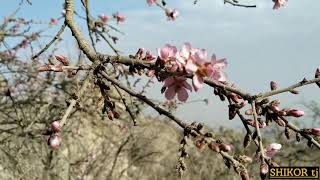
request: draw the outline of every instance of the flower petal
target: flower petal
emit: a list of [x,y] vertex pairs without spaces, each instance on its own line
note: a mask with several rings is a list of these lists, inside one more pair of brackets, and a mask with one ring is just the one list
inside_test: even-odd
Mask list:
[[173,77],[169,77],[164,80],[164,83],[163,87],[169,87],[173,85],[175,81]]
[[188,60],[186,65],[185,68],[188,73],[193,73],[197,71],[198,70],[198,66],[195,65],[197,64],[193,64],[195,63],[191,60]]
[[176,93],[175,90],[175,86],[171,86],[166,90],[165,95],[165,96],[168,100],[172,100],[174,97]]
[[203,87],[203,82],[204,82],[202,77],[201,76],[196,74],[196,75],[193,76],[193,86],[195,90],[196,91],[197,91],[201,88]]
[[182,88],[180,88],[178,92],[178,99],[179,101],[184,102],[188,99],[188,91],[187,93],[186,89]]

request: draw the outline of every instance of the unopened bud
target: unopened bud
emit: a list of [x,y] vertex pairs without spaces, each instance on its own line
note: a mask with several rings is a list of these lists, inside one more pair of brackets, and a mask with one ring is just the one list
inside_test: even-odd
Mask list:
[[286,110],[287,116],[300,117],[304,115],[304,111],[295,109],[291,109],[287,111]]
[[[318,68],[317,69],[315,73],[315,78],[320,78],[320,67]],[[320,82],[316,82],[316,83],[318,86],[319,88],[320,86]]]
[[147,61],[151,61],[155,59],[156,57],[153,55],[152,54],[150,50],[147,50],[146,53],[145,60]]
[[220,146],[219,146],[222,151],[227,152],[231,151],[232,148],[231,145],[227,144],[220,144]]
[[277,84],[275,81],[271,81],[270,84],[271,91],[272,90],[276,90],[278,85]]
[[69,65],[69,61],[68,60],[65,56],[59,55],[55,55],[55,58],[64,65],[67,66]]
[[249,175],[246,171],[241,171],[240,174],[242,180],[250,180]]
[[50,66],[45,65],[40,67],[39,66],[38,71],[41,72],[50,71]]
[[208,144],[208,146],[211,150],[216,152],[220,152],[219,144],[212,142]]
[[236,115],[236,110],[235,106],[231,105],[229,105],[229,120],[232,120]]
[[143,55],[145,50],[144,48],[139,48],[136,54],[136,57],[140,59],[140,57],[141,59]]
[[60,122],[59,121],[55,121],[51,123],[51,129],[54,133],[59,132],[60,132],[62,127],[61,126]]
[[51,71],[58,72],[63,72],[63,70],[62,66],[56,65],[52,65],[50,68]]
[[61,139],[59,135],[55,134],[53,135],[52,135],[49,137],[48,144],[51,148],[56,149],[58,149],[60,147],[61,143]]
[[308,129],[303,129],[303,131],[312,135],[319,136],[320,136],[320,128],[310,128]]
[[196,147],[201,150],[203,150],[206,144],[206,141],[205,143],[204,138],[200,138],[196,140],[195,143]]
[[263,162],[260,166],[260,177],[263,179],[265,179],[267,174],[269,170],[268,165],[264,163]]

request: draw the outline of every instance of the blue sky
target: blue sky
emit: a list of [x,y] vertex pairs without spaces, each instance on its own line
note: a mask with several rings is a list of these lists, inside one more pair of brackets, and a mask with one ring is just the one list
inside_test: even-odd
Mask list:
[[[304,77],[312,78],[315,70],[320,64],[319,56],[320,48],[320,28],[319,13],[320,1],[314,0],[295,1],[290,0],[287,6],[277,11],[272,10],[273,4],[271,0],[262,0],[257,3],[258,7],[254,9],[239,8],[223,4],[223,0],[199,0],[198,5],[193,5],[193,0],[167,1],[169,6],[178,9],[181,14],[175,22],[167,21],[163,11],[156,7],[147,7],[145,0],[123,0],[111,1],[93,0],[91,6],[93,15],[104,13],[110,15],[117,10],[128,17],[126,22],[117,27],[125,32],[125,36],[119,36],[120,40],[117,47],[126,54],[133,53],[140,47],[144,47],[156,52],[156,48],[168,43],[181,47],[184,42],[190,42],[195,47],[207,49],[210,53],[215,53],[218,58],[223,57],[227,58],[229,65],[227,72],[231,82],[236,82],[239,87],[253,93],[269,90],[269,80],[277,81],[280,87],[285,87],[300,80]],[[214,97],[212,92],[209,88],[205,88],[200,91],[201,97],[208,97],[210,101],[210,106],[197,103],[186,104],[179,109],[178,114],[189,121],[203,121],[213,127],[223,125],[229,127],[238,127],[241,123],[228,121],[226,103],[221,103],[218,98]],[[41,0],[32,0],[33,6],[25,4],[18,15],[27,18],[48,20],[52,17],[59,17],[62,9],[62,0],[47,1]],[[281,95],[283,107],[289,106],[294,107],[301,107],[300,102],[314,100],[319,102],[319,88],[313,85],[302,90],[300,95],[293,95],[289,94]],[[13,11],[20,1],[13,0],[9,3],[1,3],[0,13],[2,17]],[[164,99],[160,92],[161,83],[149,93],[156,99]],[[71,49],[75,46],[72,39],[68,38],[65,46]],[[107,45],[103,44],[98,47],[103,52],[111,52]],[[192,94],[190,100],[198,99],[198,95]],[[85,26],[80,22],[81,29],[86,30]],[[53,33],[59,29],[54,29]]]

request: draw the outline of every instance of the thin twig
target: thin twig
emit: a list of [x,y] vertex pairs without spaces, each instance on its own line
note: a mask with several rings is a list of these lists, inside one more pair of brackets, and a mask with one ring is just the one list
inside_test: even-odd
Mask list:
[[[71,113],[76,104],[78,100],[78,99],[73,98],[75,99],[72,99],[69,105],[60,122],[61,126],[64,126],[66,124],[67,120],[67,119]],[[77,98],[81,98],[80,97],[85,90],[86,88],[89,83],[90,79],[90,75],[88,74],[79,91],[77,95]]]
[[311,84],[318,82],[320,82],[320,78],[314,78],[314,79],[307,81],[309,80],[304,80],[288,87],[286,88],[279,89],[275,90],[260,94],[257,95],[257,98],[261,100],[274,95],[280,94],[285,92],[289,92],[295,89],[296,88]]
[[319,149],[320,149],[320,145],[319,142],[318,142],[311,136],[305,133],[297,127],[294,125],[288,122],[288,120],[287,120],[282,116],[279,117],[285,122],[287,127],[291,129],[297,133],[299,133],[304,137],[307,139]]
[[233,0],[224,0],[225,5],[226,3],[229,4],[230,4],[234,6],[248,8],[256,8],[256,5],[249,5],[239,4],[237,1],[237,3]]
[[67,25],[63,24],[58,32],[54,37],[42,50],[32,57],[32,59],[36,59],[37,58],[51,46],[55,41],[59,39],[61,35],[64,31],[66,26]]

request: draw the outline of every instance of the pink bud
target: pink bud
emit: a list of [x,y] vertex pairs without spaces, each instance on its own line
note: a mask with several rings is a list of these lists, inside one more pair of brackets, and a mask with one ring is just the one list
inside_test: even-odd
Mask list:
[[51,18],[50,21],[50,25],[57,25],[58,23],[58,19],[54,18]]
[[68,60],[65,56],[59,55],[55,55],[55,58],[64,65],[67,66],[69,65],[69,61]]
[[147,50],[146,53],[146,58],[145,56],[146,61],[151,61],[155,59],[156,57],[153,55],[152,54],[150,50]]
[[138,58],[142,58],[143,55],[145,50],[144,48],[139,48],[136,54],[136,55]]
[[220,152],[220,149],[218,144],[213,142],[212,142],[208,144],[208,146],[211,150],[216,152]]
[[166,9],[166,14],[168,18],[168,20],[172,20],[173,21],[178,17],[179,13],[180,12],[175,9],[173,10],[170,9]]
[[318,136],[320,136],[320,128],[310,128],[308,129],[303,129],[305,133],[306,132],[313,135]]
[[126,17],[122,15],[119,14],[119,12],[117,12],[113,14],[113,16],[116,20],[118,25],[120,22],[124,22],[126,19]]
[[54,65],[50,67],[50,70],[56,72],[63,72],[63,68],[61,66],[57,65]]
[[267,164],[263,163],[260,165],[260,173],[264,175],[266,175],[268,173],[269,169]]
[[290,109],[286,111],[287,115],[287,116],[300,117],[304,115],[304,111],[295,109]]
[[46,65],[39,67],[38,70],[39,72],[50,71],[50,67]]
[[196,147],[201,150],[203,150],[206,144],[205,140],[202,138],[200,138],[196,140],[195,143]]
[[273,143],[269,145],[266,149],[266,155],[269,157],[273,157],[279,152],[282,147],[282,145],[277,143]]
[[276,90],[278,85],[277,84],[275,81],[271,81],[270,84],[271,91],[272,90]]
[[56,132],[60,132],[62,127],[61,126],[60,122],[59,121],[55,121],[51,123],[51,127],[52,131],[56,133]]
[[241,171],[240,174],[242,180],[249,180],[250,179],[249,174],[245,171]]
[[[315,78],[320,78],[320,67],[318,68],[317,69],[315,73]],[[320,82],[316,82],[316,83],[320,88]]]
[[232,147],[231,145],[227,144],[221,144],[219,147],[222,151],[227,152],[231,151]]
[[48,144],[51,148],[56,149],[58,149],[60,147],[61,143],[61,139],[59,135],[55,134],[53,135],[52,135],[49,137]]

